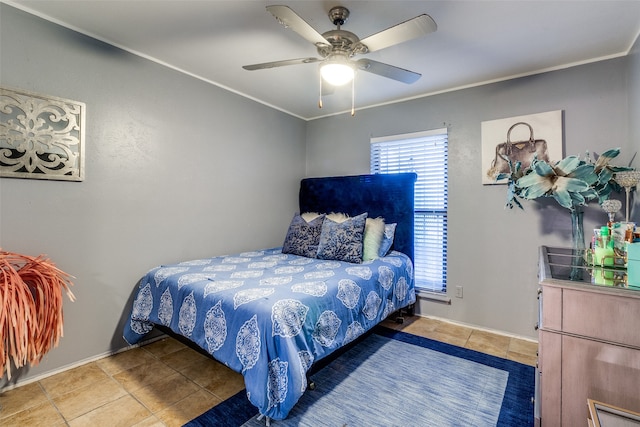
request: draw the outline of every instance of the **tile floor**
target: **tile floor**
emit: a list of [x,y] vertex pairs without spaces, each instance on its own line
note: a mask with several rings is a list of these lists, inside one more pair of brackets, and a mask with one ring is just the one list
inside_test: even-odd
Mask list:
[[[244,388],[242,377],[219,363],[205,356],[173,338],[165,338],[159,341],[90,363],[0,394],[0,426],[108,426],[165,427],[181,426]],[[414,316],[405,319],[403,325],[387,320],[384,326],[531,365],[536,363],[537,343],[428,318]]]

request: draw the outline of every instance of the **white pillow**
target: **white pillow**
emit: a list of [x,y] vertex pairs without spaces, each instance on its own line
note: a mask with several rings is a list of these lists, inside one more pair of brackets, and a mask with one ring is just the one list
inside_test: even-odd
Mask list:
[[340,223],[341,223],[351,218],[347,214],[343,213],[331,213],[326,215],[326,218],[330,219],[335,222]]
[[367,218],[365,225],[363,244],[363,261],[367,261],[379,258],[379,253],[385,229],[385,223],[383,218],[379,217],[377,218]]
[[305,212],[300,215],[306,222],[310,222],[322,215],[322,214],[314,212]]

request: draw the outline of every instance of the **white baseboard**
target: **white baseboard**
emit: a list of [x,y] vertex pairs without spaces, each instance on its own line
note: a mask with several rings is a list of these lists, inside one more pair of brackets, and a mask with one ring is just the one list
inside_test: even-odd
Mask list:
[[521,336],[516,334],[509,333],[504,331],[484,327],[472,324],[456,321],[450,319],[433,316],[425,315],[416,313],[416,316],[440,321],[470,328],[480,330],[491,333],[519,339],[531,342],[538,343],[538,340],[533,339],[530,337]]
[[[63,372],[101,359],[148,344],[157,341],[166,337],[168,335],[162,334],[144,341],[142,341],[136,344],[117,350],[107,352],[78,361],[44,373],[39,375],[34,376],[18,382],[14,384],[9,384],[0,388],[0,393],[24,386]],[[2,378],[3,381],[7,380],[6,376]]]

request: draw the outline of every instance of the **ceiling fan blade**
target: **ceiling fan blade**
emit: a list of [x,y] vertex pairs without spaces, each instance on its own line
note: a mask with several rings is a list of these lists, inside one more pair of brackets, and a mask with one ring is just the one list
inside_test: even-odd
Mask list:
[[284,26],[291,29],[307,40],[317,46],[320,45],[332,45],[326,39],[305,21],[291,9],[289,7],[281,5],[272,5],[265,8]]
[[246,65],[241,68],[252,71],[255,70],[265,69],[284,66],[301,64],[312,63],[317,62],[322,60],[318,58],[308,57],[310,58],[304,58],[285,60],[263,63],[250,65]]
[[426,35],[437,30],[437,24],[429,15],[423,14],[414,18],[362,39],[359,41],[367,47],[369,52],[380,50],[400,43]]
[[383,63],[364,58],[354,61],[359,69],[408,84],[414,83],[416,81],[421,77],[421,74]]

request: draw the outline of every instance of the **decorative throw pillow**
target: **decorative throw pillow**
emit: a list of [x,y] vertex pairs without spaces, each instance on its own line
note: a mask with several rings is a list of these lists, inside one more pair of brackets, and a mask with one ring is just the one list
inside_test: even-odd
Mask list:
[[320,215],[310,222],[305,221],[299,214],[295,214],[291,222],[283,245],[282,252],[286,254],[292,254],[312,258],[316,257],[322,226],[324,219],[324,215]]
[[363,244],[363,261],[367,261],[379,258],[379,253],[385,229],[385,223],[383,218],[379,217],[380,218],[366,218]]
[[381,257],[385,257],[390,250],[394,240],[396,225],[397,227],[397,223],[393,223],[391,224],[385,224],[384,233],[378,254]]
[[341,223],[336,222],[328,218],[323,221],[318,247],[317,258],[322,259],[344,261],[354,263],[362,263],[363,239],[364,231],[367,213],[362,214],[348,219]]

